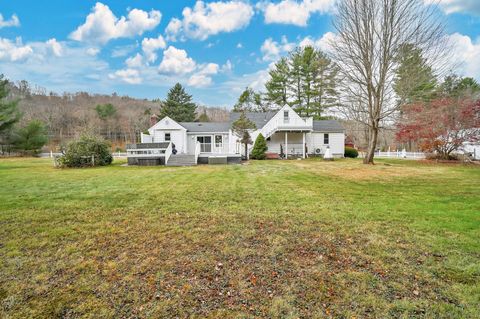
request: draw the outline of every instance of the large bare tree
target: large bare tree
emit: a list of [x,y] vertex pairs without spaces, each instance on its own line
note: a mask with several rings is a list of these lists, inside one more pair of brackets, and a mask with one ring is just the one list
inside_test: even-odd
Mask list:
[[334,25],[337,35],[336,39],[332,43],[334,55],[341,69],[343,87],[342,106],[344,113],[350,118],[362,123],[368,127],[368,140],[367,153],[364,159],[364,164],[372,164],[377,143],[379,131],[383,123],[394,116],[398,111],[398,105],[393,87],[397,65],[396,58],[404,45],[409,44],[421,50],[424,54],[428,63],[439,69],[437,61],[444,57],[447,41],[443,20],[438,13],[438,8],[434,5],[425,5],[423,0],[339,0],[334,19]]

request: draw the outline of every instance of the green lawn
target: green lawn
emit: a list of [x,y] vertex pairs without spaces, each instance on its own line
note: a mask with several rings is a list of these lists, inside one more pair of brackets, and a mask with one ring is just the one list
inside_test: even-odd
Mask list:
[[364,166],[357,160],[321,161],[317,160],[252,162],[247,165],[184,167],[124,167],[117,163],[111,167],[88,169],[54,169],[49,159],[0,159],[0,318],[353,318],[480,318],[480,167],[423,164],[411,161],[380,161],[374,166]]

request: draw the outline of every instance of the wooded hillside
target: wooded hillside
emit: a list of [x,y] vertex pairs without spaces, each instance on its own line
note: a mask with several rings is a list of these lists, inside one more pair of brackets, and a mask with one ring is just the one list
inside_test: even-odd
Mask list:
[[[26,81],[11,83],[10,92],[10,98],[19,100],[18,108],[23,114],[20,125],[35,119],[42,121],[48,128],[49,146],[57,146],[86,131],[101,135],[112,142],[115,148],[123,148],[124,144],[137,141],[140,133],[149,127],[149,119],[151,114],[160,114],[163,102],[159,99],[153,100],[132,98],[127,96],[120,96],[116,94],[109,95],[91,94],[84,92],[56,94],[52,92],[48,93],[44,88],[31,87]],[[228,119],[228,111],[224,108],[217,108],[198,106],[197,111],[197,117],[206,113],[210,121],[224,121]],[[109,104],[113,105],[113,111],[104,116],[98,112],[97,105],[103,106]]]

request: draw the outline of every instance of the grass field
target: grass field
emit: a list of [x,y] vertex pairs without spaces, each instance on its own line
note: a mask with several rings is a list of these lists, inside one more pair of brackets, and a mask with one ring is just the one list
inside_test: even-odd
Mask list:
[[54,169],[50,161],[43,159],[0,159],[0,318],[377,318],[480,318],[480,167],[436,165],[407,161],[379,160],[376,166],[364,166],[357,160],[321,161],[317,160],[252,162],[246,165],[183,167],[124,167],[117,163],[111,167],[87,169]]

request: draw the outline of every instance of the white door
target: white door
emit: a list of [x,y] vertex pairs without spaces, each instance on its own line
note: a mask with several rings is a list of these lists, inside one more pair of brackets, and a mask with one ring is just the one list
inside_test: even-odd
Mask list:
[[223,135],[215,135],[214,138],[214,152],[217,153],[222,153],[223,151]]

